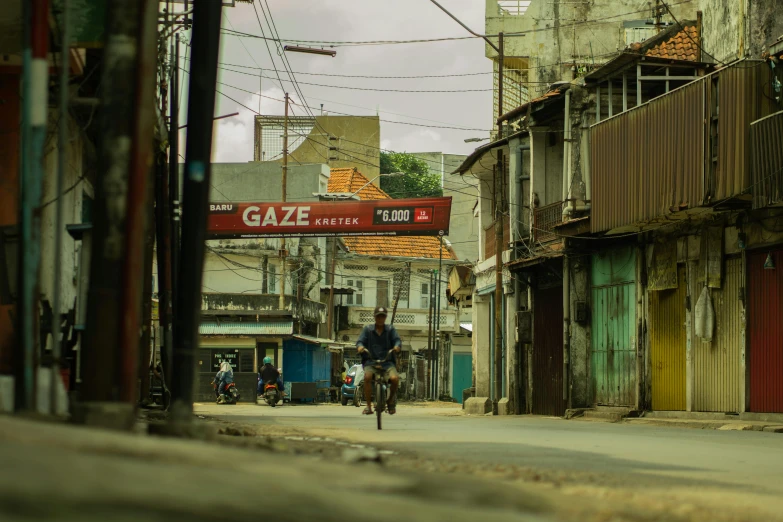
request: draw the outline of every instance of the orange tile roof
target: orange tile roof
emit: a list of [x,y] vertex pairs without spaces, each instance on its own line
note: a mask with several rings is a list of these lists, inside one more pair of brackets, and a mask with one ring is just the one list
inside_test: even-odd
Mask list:
[[[380,238],[364,237],[344,237],[343,241],[346,247],[355,254],[370,256],[428,258],[438,259],[440,255],[440,243],[437,238],[428,236],[393,236]],[[356,195],[363,200],[392,199],[385,192],[371,184],[367,185],[371,181],[354,168],[331,169],[331,175],[328,185],[328,191],[332,193],[353,193],[359,191]],[[444,245],[443,254],[443,259],[456,259],[455,253]]]
[[699,30],[695,24],[690,26],[686,26],[667,40],[656,45],[645,53],[647,56],[688,61],[699,61],[700,50],[697,44],[699,40]]

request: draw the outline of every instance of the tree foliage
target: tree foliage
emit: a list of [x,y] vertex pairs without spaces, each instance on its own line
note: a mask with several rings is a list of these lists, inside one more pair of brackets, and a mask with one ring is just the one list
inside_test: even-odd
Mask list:
[[393,198],[414,198],[442,196],[441,180],[440,175],[431,172],[426,162],[407,153],[391,152],[380,152],[380,174],[385,174],[403,172],[403,176],[385,176],[380,178],[380,188]]

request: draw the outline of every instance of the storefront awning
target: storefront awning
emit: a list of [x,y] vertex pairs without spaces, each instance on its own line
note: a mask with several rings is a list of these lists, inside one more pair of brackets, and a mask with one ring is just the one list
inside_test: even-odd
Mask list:
[[296,334],[292,336],[293,338],[304,342],[310,344],[315,344],[324,347],[337,350],[345,348],[346,346],[350,347],[355,345],[350,343],[346,343],[324,338],[319,338],[311,336],[300,334]]
[[212,336],[234,335],[239,336],[290,336],[293,332],[293,321],[261,321],[259,322],[218,322],[201,323],[199,327],[199,335]]

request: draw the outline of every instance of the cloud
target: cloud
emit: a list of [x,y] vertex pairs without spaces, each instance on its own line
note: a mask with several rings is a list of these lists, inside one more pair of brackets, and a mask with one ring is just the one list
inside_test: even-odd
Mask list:
[[[491,72],[491,62],[484,57],[484,43],[474,39],[431,43],[336,47],[336,58],[288,53],[286,57],[312,112],[319,113],[322,102],[327,112],[361,115],[375,114],[380,107],[382,148],[403,151],[439,151],[467,154],[475,147],[464,143],[466,138],[487,136],[492,124],[492,75],[440,78],[420,78],[426,75]],[[283,38],[327,41],[392,40],[467,36],[463,29],[435,6],[421,0],[395,0],[391,2],[369,2],[365,0],[312,0],[304,10],[299,4],[278,0],[267,0],[278,32]],[[248,107],[251,111],[218,94],[216,115],[240,112],[238,116],[217,124],[215,161],[247,161],[253,157],[253,111],[258,111],[259,80],[257,67],[263,68],[262,90],[261,113],[282,115],[284,90],[289,92],[296,103],[293,110],[298,116],[305,112],[296,88],[292,84],[273,43],[268,47],[262,39],[237,37],[223,34],[221,38],[221,62],[235,66],[221,65],[219,90]],[[449,9],[474,30],[481,31],[484,25],[485,3],[477,0],[450,0]],[[237,3],[235,8],[226,8],[224,12],[237,31],[260,35],[261,28],[252,5]],[[482,92],[438,93],[386,92],[370,89],[436,90],[487,89]],[[349,78],[345,75],[386,76],[420,76],[412,79]],[[261,4],[256,3],[265,35],[271,35]],[[399,121],[434,126],[429,128],[394,123]],[[479,129],[468,131],[441,128],[437,126]],[[344,76],[323,76],[303,73],[331,74]]]

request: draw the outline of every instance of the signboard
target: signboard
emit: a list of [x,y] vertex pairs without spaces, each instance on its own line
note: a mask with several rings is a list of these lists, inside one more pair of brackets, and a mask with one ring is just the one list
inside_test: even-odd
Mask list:
[[442,198],[392,199],[365,201],[354,201],[274,203],[210,203],[207,232],[209,239],[279,237],[381,236],[448,236],[451,205],[451,197]]
[[677,269],[677,242],[671,240],[659,243],[656,243],[653,248],[653,253],[651,261],[648,265],[648,289],[652,291],[674,289],[678,288]]
[[221,362],[229,362],[236,373],[239,362],[239,349],[230,349],[216,350],[211,350],[212,369],[216,374],[220,369]]

